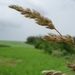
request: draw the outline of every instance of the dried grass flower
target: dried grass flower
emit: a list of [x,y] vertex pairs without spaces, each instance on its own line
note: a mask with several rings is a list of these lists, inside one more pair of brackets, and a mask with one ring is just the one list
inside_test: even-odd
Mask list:
[[30,8],[27,8],[25,9],[18,5],[10,5],[9,7],[18,11],[21,12],[22,15],[26,15],[24,16],[31,19],[33,19],[37,22],[36,23],[42,26],[46,26],[46,28],[50,29],[54,29],[61,35],[60,33],[55,27],[51,20],[43,16],[38,12],[35,10],[30,10]]
[[42,74],[47,75],[68,75],[60,71],[50,70],[48,71],[42,71]]
[[73,46],[74,46],[74,42],[73,38],[69,35],[65,36],[57,35],[52,33],[48,33],[48,35],[43,35],[42,38],[43,39],[47,41],[49,41],[55,43],[65,42]]
[[66,62],[67,66],[73,70],[71,71],[74,71],[75,73],[75,64],[72,64],[68,62]]

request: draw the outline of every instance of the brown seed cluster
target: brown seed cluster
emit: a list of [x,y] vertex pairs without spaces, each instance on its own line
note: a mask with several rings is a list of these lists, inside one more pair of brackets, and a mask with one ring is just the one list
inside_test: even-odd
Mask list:
[[35,19],[36,23],[42,26],[46,26],[46,28],[52,29],[56,29],[55,28],[51,20],[43,16],[40,16],[42,15],[38,12],[34,10],[31,10],[28,8],[25,9],[20,6],[16,5],[10,5],[9,7],[21,12],[21,14],[25,15],[25,17],[33,19]]
[[72,69],[72,71],[74,71],[75,73],[75,64],[72,64],[68,62],[66,63],[68,67]]
[[55,43],[64,42],[68,43],[73,46],[74,45],[74,41],[72,37],[69,35],[65,36],[57,35],[52,33],[48,33],[48,35],[43,35],[42,38],[43,39],[47,41],[49,41]]
[[51,70],[49,71],[42,71],[42,74],[49,75],[68,75],[60,71]]

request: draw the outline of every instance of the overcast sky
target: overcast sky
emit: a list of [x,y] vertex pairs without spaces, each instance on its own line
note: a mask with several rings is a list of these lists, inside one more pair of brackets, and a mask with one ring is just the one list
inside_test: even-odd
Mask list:
[[47,17],[52,20],[53,23],[57,30],[61,32],[60,33],[63,35],[67,35],[68,34],[72,36],[75,36],[75,1],[73,0],[0,0],[0,40],[7,40],[22,41],[26,41],[26,40],[28,36],[36,36],[43,35],[48,33],[52,33],[59,34],[54,30],[47,29],[43,26],[41,26],[35,23],[36,22],[32,19],[26,18],[17,11],[8,7],[10,4],[14,4],[22,6],[24,8],[28,8],[38,10],[36,11],[40,12],[40,14],[46,17]]

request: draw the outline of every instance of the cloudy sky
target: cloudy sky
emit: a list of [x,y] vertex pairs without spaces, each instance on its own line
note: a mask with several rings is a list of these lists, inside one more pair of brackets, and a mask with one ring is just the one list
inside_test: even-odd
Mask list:
[[61,32],[60,33],[63,35],[67,35],[68,34],[72,36],[75,36],[75,1],[73,0],[0,0],[0,40],[7,40],[22,41],[26,41],[26,38],[29,36],[36,36],[43,35],[48,33],[52,33],[59,34],[54,30],[46,29],[46,28],[35,23],[36,22],[32,19],[26,18],[17,11],[8,7],[10,4],[14,4],[22,6],[23,8],[27,8],[34,9],[41,13],[41,15],[42,15],[49,18],[50,19],[51,19],[57,30]]

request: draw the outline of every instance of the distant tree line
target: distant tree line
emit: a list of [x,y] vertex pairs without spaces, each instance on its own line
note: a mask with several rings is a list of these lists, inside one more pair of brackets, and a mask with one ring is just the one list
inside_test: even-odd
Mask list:
[[[75,49],[70,45],[66,43],[63,42],[59,43],[54,43],[43,40],[40,36],[30,36],[29,38],[28,36],[26,43],[36,46],[34,47],[38,49],[44,50],[44,52],[51,54],[52,54],[53,51],[57,51],[60,50],[63,54],[61,55],[71,54],[75,53]],[[75,41],[75,36],[74,39]]]

